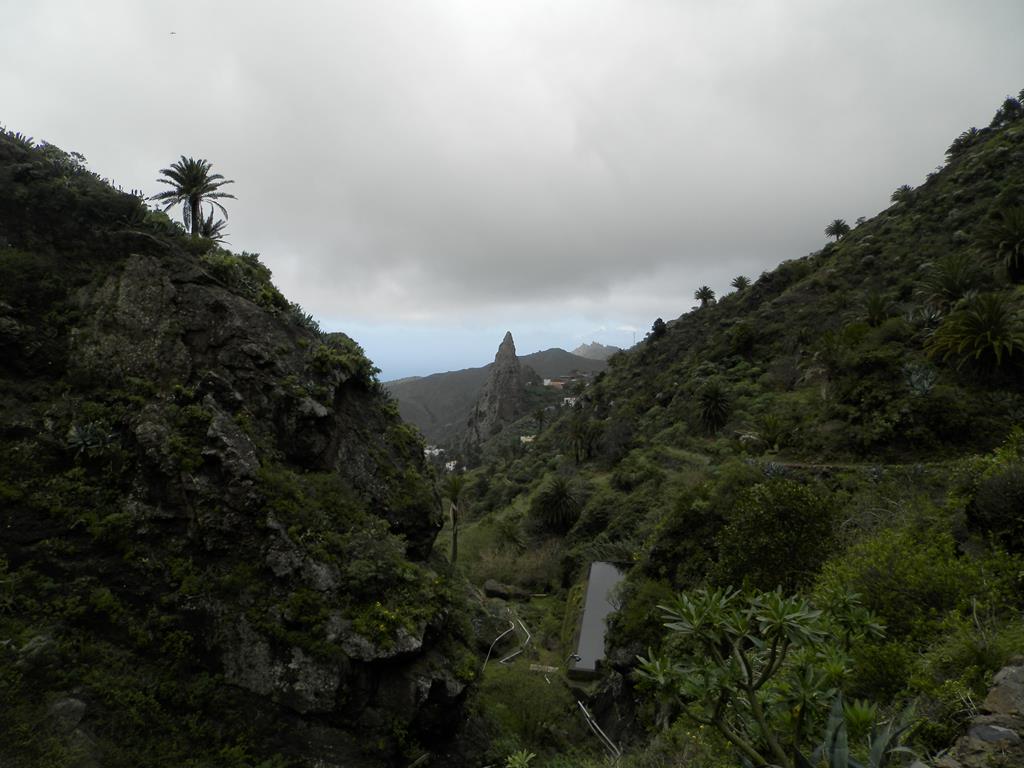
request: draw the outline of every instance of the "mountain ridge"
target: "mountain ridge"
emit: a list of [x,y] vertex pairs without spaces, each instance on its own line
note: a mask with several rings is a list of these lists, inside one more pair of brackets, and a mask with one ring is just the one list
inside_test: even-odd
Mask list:
[[604,345],[593,341],[587,344],[582,344],[572,351],[572,354],[590,359],[601,360],[606,360],[623,349],[610,345]]
[[[451,444],[459,442],[470,414],[493,366],[493,362],[479,367],[469,368],[386,382],[382,384],[398,402],[401,418],[417,427],[428,441],[435,444]],[[574,370],[594,374],[606,370],[607,362],[580,357],[556,347],[524,355],[517,355],[520,363],[536,372],[542,379],[568,375]]]

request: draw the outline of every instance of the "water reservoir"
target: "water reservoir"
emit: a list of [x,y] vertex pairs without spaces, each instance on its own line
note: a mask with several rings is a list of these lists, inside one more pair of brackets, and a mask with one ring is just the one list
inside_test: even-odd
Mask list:
[[588,676],[596,673],[598,661],[604,658],[604,646],[607,616],[617,610],[611,599],[615,588],[624,577],[625,573],[612,563],[596,561],[591,563],[576,653],[576,658],[570,668],[570,673],[577,676]]

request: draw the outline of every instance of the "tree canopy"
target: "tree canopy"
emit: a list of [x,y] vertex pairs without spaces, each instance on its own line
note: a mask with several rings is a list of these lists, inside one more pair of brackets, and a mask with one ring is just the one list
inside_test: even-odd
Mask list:
[[226,198],[234,199],[234,195],[219,190],[223,186],[235,182],[224,178],[221,174],[210,173],[211,163],[204,159],[196,159],[182,155],[180,159],[160,171],[161,177],[157,181],[172,187],[155,195],[150,199],[164,204],[164,212],[181,203],[183,210],[183,222],[194,238],[200,236],[204,223],[202,208],[203,203],[210,203],[211,208],[210,217],[212,226],[213,206],[218,207],[226,219],[228,215],[226,209],[218,200]]
[[825,229],[824,232],[828,237],[833,237],[837,241],[841,239],[851,231],[851,227],[842,219],[834,219]]

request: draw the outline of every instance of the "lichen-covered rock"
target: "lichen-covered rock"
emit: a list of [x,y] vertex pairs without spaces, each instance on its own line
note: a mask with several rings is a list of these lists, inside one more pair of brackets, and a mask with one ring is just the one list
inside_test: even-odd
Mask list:
[[468,442],[479,445],[499,432],[504,425],[513,421],[525,413],[526,375],[516,353],[514,341],[511,332],[507,332],[497,351],[491,370],[468,420],[466,438]]
[[276,650],[266,638],[255,631],[244,617],[236,625],[234,636],[223,642],[223,658],[226,681],[255,693],[270,697],[302,714],[333,711],[341,680],[341,665],[318,662],[300,649],[295,647]]
[[82,720],[87,708],[86,703],[77,698],[66,697],[53,701],[48,710],[48,715],[51,726],[62,735],[67,735],[74,731]]
[[971,720],[966,732],[948,753],[938,757],[935,762],[936,768],[989,768],[994,765],[1024,765],[1024,659],[1015,659],[1010,665],[1000,670],[993,678],[993,684],[980,708],[980,713]]

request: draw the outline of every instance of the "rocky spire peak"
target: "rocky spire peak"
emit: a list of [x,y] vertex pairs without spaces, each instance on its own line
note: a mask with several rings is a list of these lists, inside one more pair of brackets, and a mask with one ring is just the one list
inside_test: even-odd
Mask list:
[[491,370],[467,424],[468,442],[478,445],[501,430],[504,425],[513,421],[524,413],[526,379],[516,352],[515,344],[511,332],[507,331],[497,351]]
[[516,349],[513,337],[511,331],[507,331],[499,347],[495,357],[495,362],[505,359],[517,359],[516,354]]

